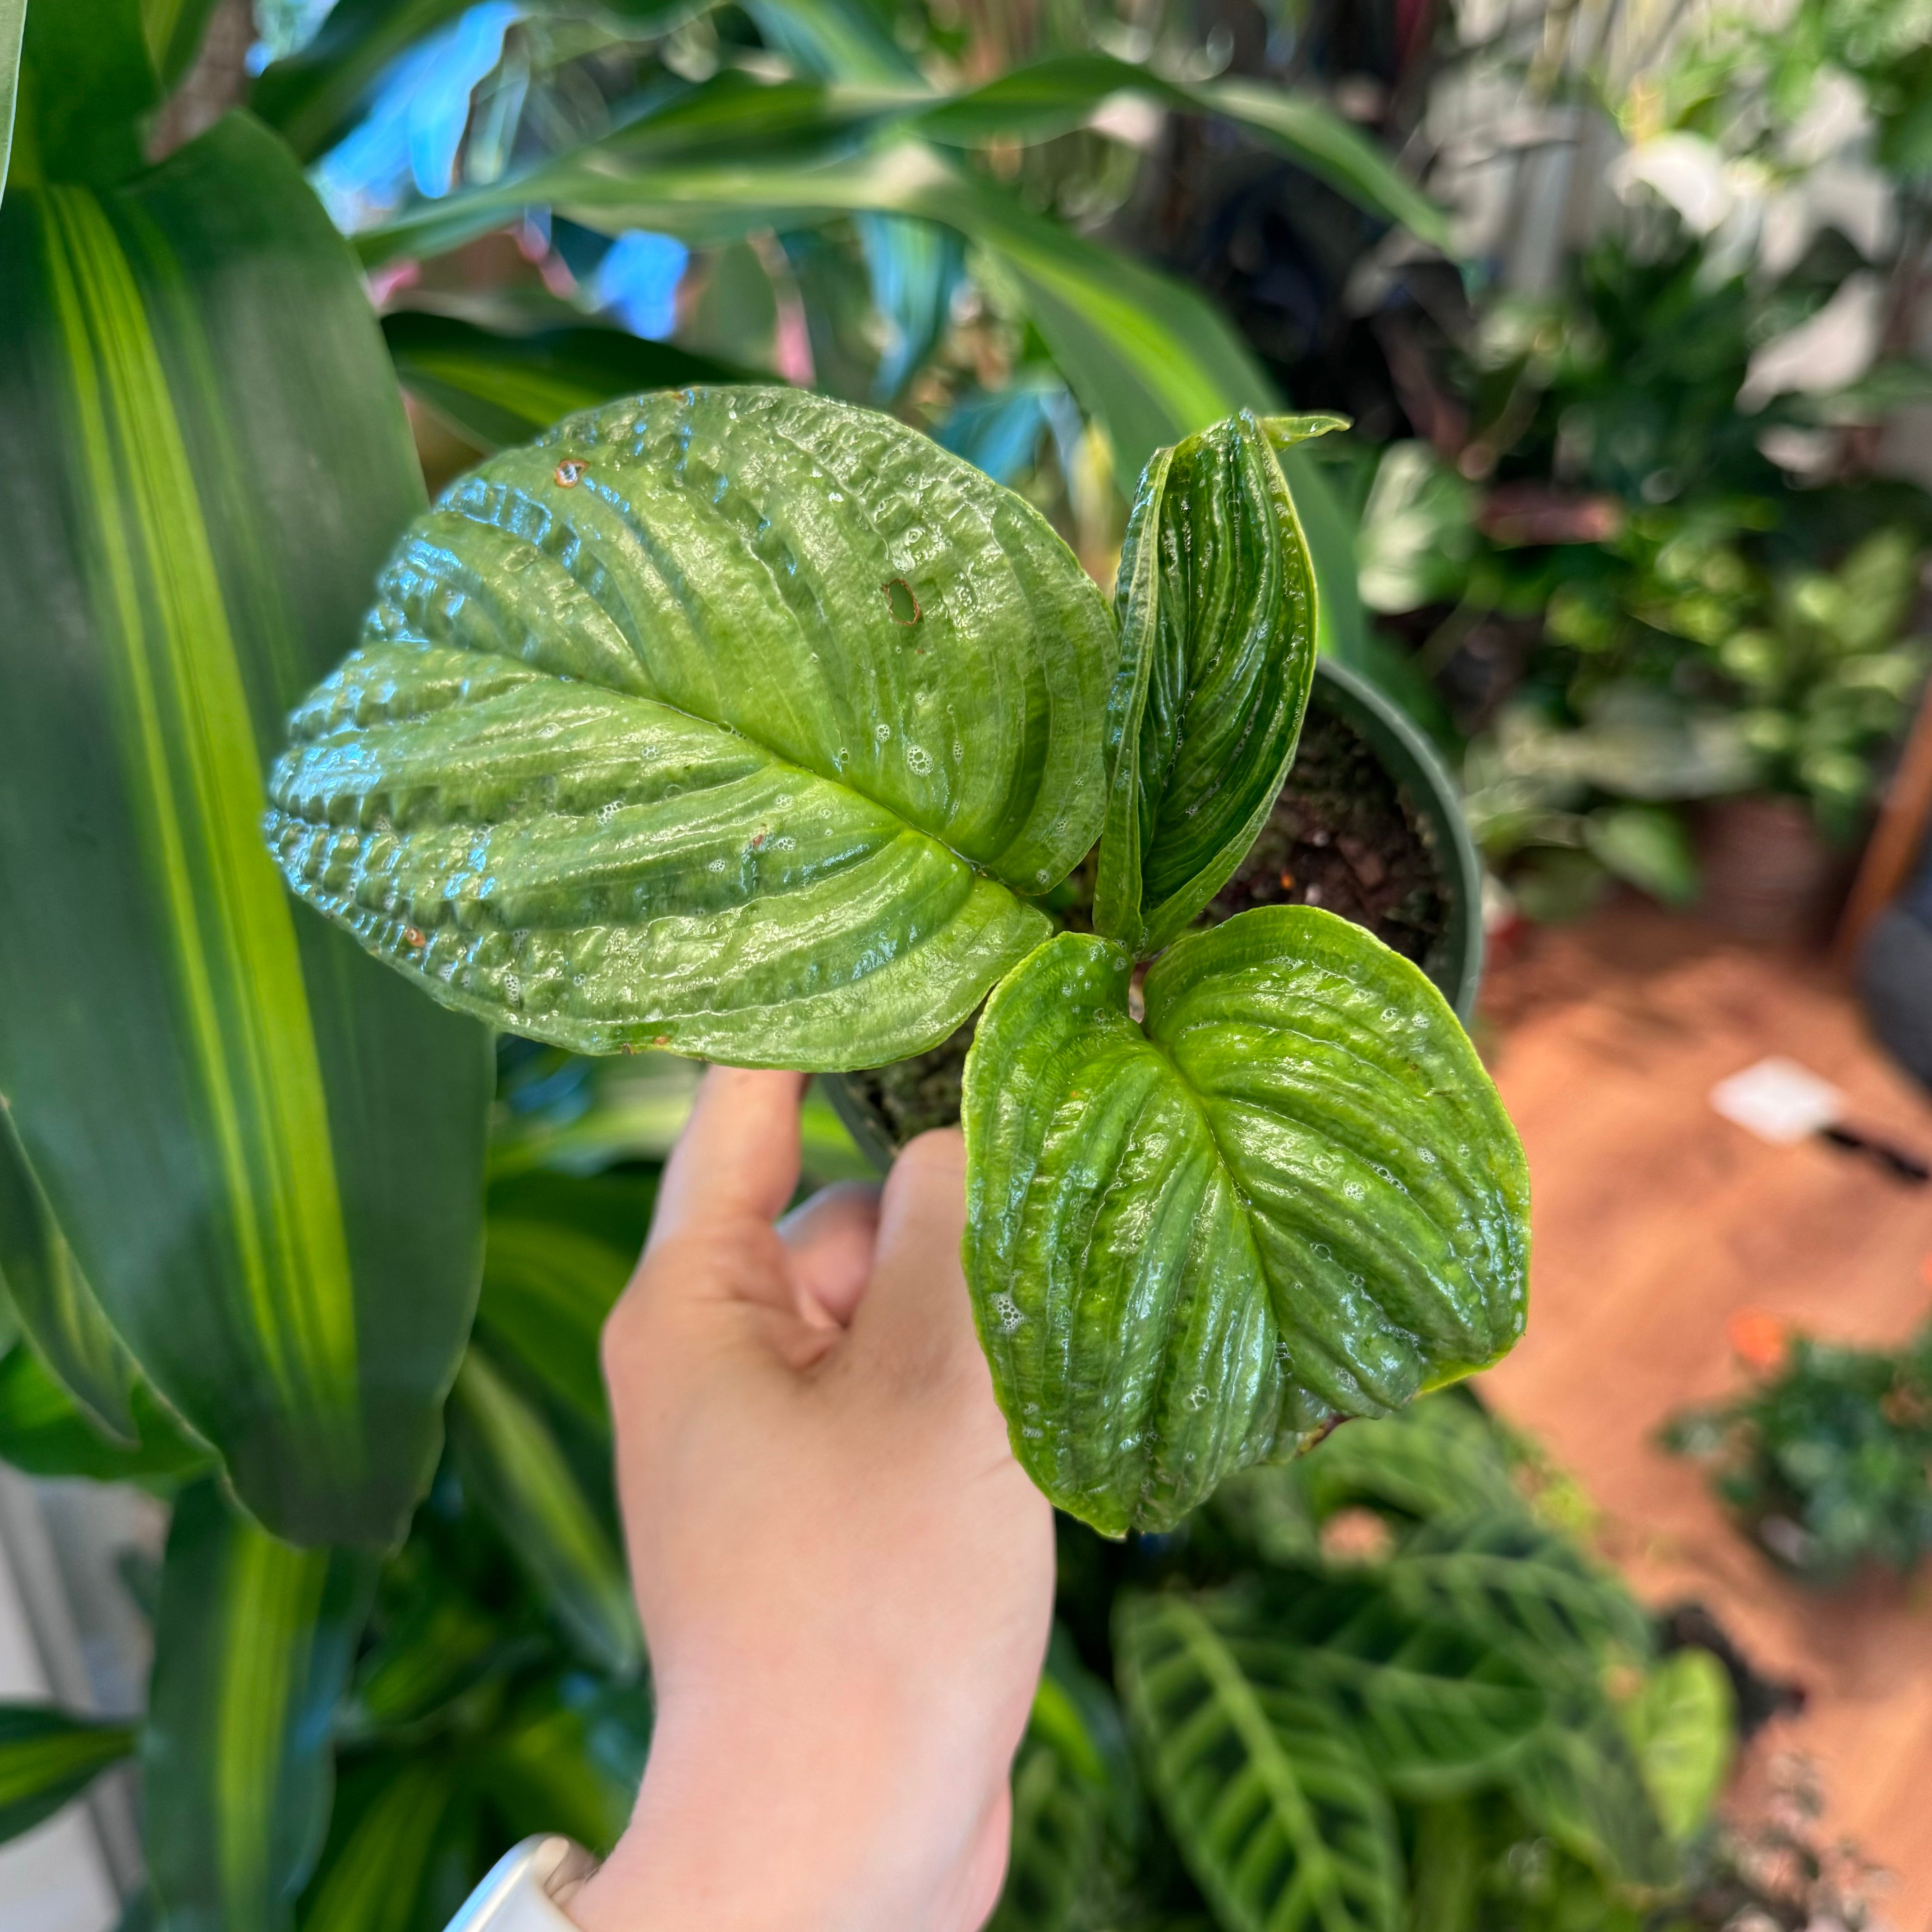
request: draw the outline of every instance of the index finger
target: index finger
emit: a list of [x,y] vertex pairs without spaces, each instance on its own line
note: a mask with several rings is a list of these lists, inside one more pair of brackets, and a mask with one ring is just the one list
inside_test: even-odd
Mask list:
[[797,1187],[800,1167],[800,1111],[807,1075],[791,1072],[712,1066],[703,1076],[692,1112],[667,1164],[658,1193],[646,1250],[694,1225],[753,1220],[768,1226],[784,1211]]

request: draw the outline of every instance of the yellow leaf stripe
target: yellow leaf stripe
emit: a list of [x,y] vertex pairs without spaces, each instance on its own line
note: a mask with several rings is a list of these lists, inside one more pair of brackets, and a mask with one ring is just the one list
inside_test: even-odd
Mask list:
[[275,1901],[268,1896],[277,1850],[275,1828],[291,1706],[304,1687],[330,1560],[327,1550],[300,1550],[280,1542],[249,1523],[237,1520],[220,1600],[230,1613],[227,1640],[220,1658],[213,1762],[216,1786],[217,1863],[226,1924],[238,1926],[272,1923]]
[[[72,388],[79,502],[90,518],[91,596],[112,686],[114,725],[158,915],[168,944],[182,1046],[222,1189],[244,1326],[279,1406],[346,1479],[356,1472],[357,1364],[352,1286],[322,1082],[290,904],[260,840],[264,798],[248,700],[208,532],[153,327],[132,264],[99,200],[87,189],[48,190],[48,281]],[[142,252],[165,259],[158,234]]]

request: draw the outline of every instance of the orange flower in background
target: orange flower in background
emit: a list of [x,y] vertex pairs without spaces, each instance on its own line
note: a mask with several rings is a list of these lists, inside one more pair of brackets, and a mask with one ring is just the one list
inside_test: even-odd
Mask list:
[[1774,1372],[1784,1366],[1789,1344],[1789,1326],[1783,1318],[1760,1310],[1747,1308],[1734,1312],[1727,1324],[1727,1336],[1734,1352],[1749,1366],[1766,1374]]

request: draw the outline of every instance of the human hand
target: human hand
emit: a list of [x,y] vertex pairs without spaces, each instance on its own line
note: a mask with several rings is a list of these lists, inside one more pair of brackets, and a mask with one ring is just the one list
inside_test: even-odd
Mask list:
[[584,1932],[969,1932],[996,1901],[1010,1838],[1009,1772],[1042,1661],[1050,1618],[1054,1560],[1050,1508],[1012,1459],[975,1334],[958,1256],[964,1208],[963,1144],[957,1132],[924,1135],[902,1152],[884,1186],[828,1189],[773,1226],[797,1186],[799,1076],[716,1067],[666,1169],[650,1242],[604,1335],[622,1516],[658,1700],[651,1754],[632,1822],[609,1860],[567,1906]]

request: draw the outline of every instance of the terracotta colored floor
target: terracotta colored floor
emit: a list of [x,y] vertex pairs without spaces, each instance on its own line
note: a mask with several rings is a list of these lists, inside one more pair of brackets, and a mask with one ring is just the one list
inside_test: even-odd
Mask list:
[[1713,1113],[1706,1097],[1714,1082],[1774,1052],[1802,1061],[1850,1096],[1850,1119],[1932,1156],[1932,1104],[1866,1040],[1854,1004],[1820,965],[1725,940],[1634,907],[1620,907],[1579,928],[1540,935],[1532,952],[1495,974],[1483,1042],[1528,1151],[1534,1204],[1532,1317],[1524,1343],[1484,1384],[1485,1394],[1580,1478],[1604,1513],[1602,1546],[1652,1604],[1701,1598],[1760,1670],[1804,1684],[1808,1709],[1767,1727],[1752,1756],[1790,1748],[1817,1760],[1831,1800],[1827,1822],[1896,1874],[1880,1910],[1897,1932],[1932,1932],[1932,1574],[1909,1586],[1874,1580],[1840,1596],[1817,1597],[1781,1577],[1723,1518],[1695,1469],[1654,1448],[1653,1432],[1677,1408],[1724,1395],[1740,1379],[1725,1328],[1736,1310],[1754,1306],[1838,1338],[1893,1341],[1909,1333],[1932,1310],[1932,1186],[1913,1189],[1820,1144],[1768,1147]]

